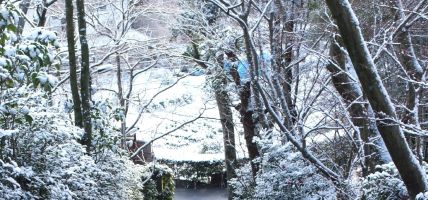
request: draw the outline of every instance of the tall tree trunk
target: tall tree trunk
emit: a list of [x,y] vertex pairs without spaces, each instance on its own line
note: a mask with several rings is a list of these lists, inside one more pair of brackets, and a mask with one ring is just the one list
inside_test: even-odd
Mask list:
[[[408,76],[412,80],[416,82],[421,82],[423,75],[423,70],[417,59],[413,45],[410,32],[407,27],[401,29],[397,35],[396,40],[399,44],[399,55]],[[417,109],[419,102],[419,97],[421,88],[422,89],[418,83],[409,82],[409,89],[407,97],[406,105],[407,109],[406,108],[405,114],[402,120],[405,123],[419,125],[417,118]],[[401,0],[394,0],[395,5],[398,9],[397,18],[399,22],[405,19],[405,17]]]
[[[260,110],[262,106],[260,98],[256,88],[252,86],[250,81],[244,82],[241,80],[239,87],[239,94],[241,102],[240,112],[241,116],[241,120],[243,124],[245,138],[251,165],[253,177],[255,177],[259,169],[259,165],[253,161],[260,156],[259,151],[257,145],[254,141],[254,137],[258,134],[257,122],[260,123],[263,128],[267,128],[267,124],[266,119],[264,113]],[[241,26],[243,33],[245,49],[248,64],[250,69],[249,70],[251,80],[254,80],[257,75],[259,67],[257,55],[256,51],[252,43],[251,38],[249,31],[245,26]],[[255,110],[257,111],[257,121],[253,120],[253,114]],[[252,100],[252,91],[254,91],[254,101],[255,105],[253,105]],[[243,77],[239,77],[240,80]],[[253,107],[257,108],[254,110]]]
[[235,137],[234,130],[233,117],[231,109],[229,105],[230,100],[226,90],[223,88],[219,89],[216,89],[215,92],[216,101],[218,106],[223,133],[223,137],[225,156],[226,171],[228,188],[228,199],[231,200],[233,199],[233,192],[234,190],[230,182],[231,179],[236,177],[235,169],[237,160],[236,159]]
[[[268,124],[264,112],[262,112],[262,101],[260,98],[260,92],[257,87],[256,87],[249,82],[245,82],[241,83],[239,75],[236,71],[236,67],[231,69],[231,73],[239,90],[240,103],[239,110],[241,117],[241,121],[243,124],[245,138],[249,156],[251,163],[253,178],[257,173],[259,166],[253,160],[260,155],[256,144],[253,139],[258,132],[257,124],[261,124],[263,128],[268,128]],[[251,81],[257,81],[258,77],[259,67],[257,51],[252,42],[252,30],[249,30],[248,17],[254,3],[253,1],[246,2],[242,2],[239,7],[240,9],[240,15],[235,15],[228,12],[222,5],[227,7],[231,5],[224,1],[220,2],[209,0],[217,6],[224,12],[238,22],[242,30],[245,48],[246,57],[250,70]],[[255,111],[257,115],[257,120],[253,119],[253,114]],[[252,105],[252,98],[254,98],[254,105]],[[254,91],[254,96],[252,96],[252,91]],[[235,55],[233,59],[237,59]]]
[[[234,189],[230,183],[231,179],[236,177],[236,173],[235,171],[237,163],[235,140],[234,126],[233,121],[233,114],[230,105],[230,98],[228,93],[226,87],[228,81],[226,76],[222,70],[216,70],[221,67],[218,67],[214,72],[214,79],[216,83],[213,87],[220,117],[222,127],[223,135],[224,148],[225,158],[226,172],[228,188],[228,199],[231,200],[233,199]],[[198,47],[196,43],[192,43],[192,55],[198,65],[205,69],[209,67],[203,62],[201,62],[201,58],[199,52]],[[216,58],[216,59],[219,66],[224,66],[224,55],[222,54]]]
[[[423,79],[423,75],[424,71],[417,58],[413,45],[411,35],[407,27],[402,27],[399,31],[395,39],[399,46],[399,52],[398,54],[406,71],[408,78],[414,82],[408,81],[408,91],[406,101],[406,108],[402,120],[405,124],[409,124],[413,125],[417,128],[420,128],[420,125],[418,117],[418,110],[420,97],[424,89],[419,84]],[[405,20],[405,15],[403,9],[403,5],[401,0],[394,0],[394,5],[398,10],[396,17],[399,24],[403,20]],[[415,153],[418,157],[421,162],[422,158],[422,154],[420,150],[419,142],[420,138],[416,138],[417,142],[413,145],[416,145],[416,148],[410,144],[411,148],[415,149]]]
[[122,137],[121,142],[122,148],[125,148],[126,132],[126,120],[125,115],[126,117],[125,108],[125,100],[123,95],[122,78],[121,63],[120,54],[116,54],[117,75],[116,73],[117,78],[118,94],[118,95],[120,107],[123,112],[123,118],[122,116],[120,120],[121,122],[121,133]]
[[253,113],[254,111],[250,108],[252,107],[251,102],[251,86],[249,81],[241,86],[239,90],[240,106],[239,110],[241,117],[241,121],[243,125],[244,132],[244,136],[246,143],[249,158],[250,158],[252,173],[253,177],[256,176],[259,169],[259,165],[253,161],[260,156],[257,145],[254,141],[254,137],[256,136],[257,131],[256,124],[253,119]]
[[[251,81],[260,77],[261,76],[260,71],[264,69],[260,69],[260,61],[263,55],[258,55],[255,47],[252,40],[252,37],[249,32],[248,29],[243,27],[246,53],[247,61],[248,59],[250,77]],[[257,92],[257,89],[253,84],[251,88],[254,92],[253,97],[254,101],[255,111],[257,115],[257,120],[256,125],[258,125],[262,128],[267,129],[268,125],[266,117],[263,110],[262,109],[262,102],[260,98],[259,92]],[[256,132],[258,132],[257,129]]]
[[362,35],[358,20],[348,0],[326,0],[328,6],[336,22],[339,29],[346,48],[348,52],[362,86],[363,92],[367,97],[375,113],[378,129],[392,158],[407,189],[411,198],[414,199],[417,194],[428,190],[428,186],[425,173],[417,161],[410,149],[404,137],[402,129],[399,124],[394,107],[378,73],[375,65]]
[[84,0],[76,0],[77,15],[78,21],[79,34],[81,49],[81,92],[82,104],[83,118],[83,122],[85,133],[83,138],[83,142],[87,147],[87,151],[89,154],[91,149],[92,143],[92,135],[91,112],[91,88],[90,79],[89,56],[89,49],[87,41],[85,15]]
[[223,71],[219,70],[215,72],[215,79],[217,84],[214,87],[215,96],[219,112],[223,133],[223,137],[226,169],[228,188],[228,199],[232,200],[233,198],[234,189],[230,183],[231,179],[236,177],[235,169],[237,163],[235,143],[235,137],[233,119],[233,115],[232,111],[230,107],[230,101],[228,93],[226,88],[227,82],[227,78]]
[[[327,65],[327,70],[332,74],[332,82],[336,90],[347,105],[349,114],[352,122],[358,129],[355,134],[355,138],[358,140],[362,139],[362,141],[357,141],[358,147],[359,148],[363,147],[364,152],[362,156],[364,160],[363,173],[364,177],[370,173],[374,172],[376,164],[384,164],[390,161],[389,155],[386,159],[383,152],[387,150],[381,148],[385,146],[381,139],[377,139],[380,135],[375,124],[371,121],[375,117],[370,115],[369,109],[369,105],[365,105],[365,103],[360,103],[363,97],[363,94],[359,85],[349,76],[351,76],[346,66],[346,58],[339,45],[339,38],[336,38],[337,43],[333,41],[330,47],[330,56],[333,61]],[[373,143],[376,145],[371,145],[367,143]]]
[[289,108],[292,120],[290,121],[295,121],[296,113],[295,109],[293,105],[292,98],[291,94],[292,94],[293,70],[293,66],[290,65],[293,59],[294,43],[294,38],[293,34],[295,25],[295,5],[294,7],[295,2],[289,2],[287,17],[284,16],[283,28],[284,36],[285,48],[283,54],[282,63],[280,66],[281,73],[284,77],[282,84],[285,95],[286,101]]
[[74,34],[73,8],[73,0],[66,0],[65,3],[66,26],[66,31],[68,47],[70,71],[70,84],[73,101],[74,117],[75,125],[79,127],[83,127],[83,122],[81,104],[81,100],[80,98],[77,77],[77,69],[76,56]]
[[229,61],[232,65],[230,71],[230,73],[234,81],[238,88],[238,95],[240,100],[240,104],[235,108],[239,111],[241,119],[240,119],[243,125],[244,133],[244,137],[246,142],[246,146],[248,151],[248,155],[250,159],[251,168],[253,177],[255,177],[258,171],[259,167],[253,160],[259,156],[259,153],[257,145],[253,140],[256,135],[257,131],[256,124],[253,118],[253,114],[254,112],[252,108],[251,101],[251,85],[249,81],[245,82],[241,81],[241,78],[237,70],[237,63],[240,62],[234,53],[230,52],[227,53]]
[[[273,58],[271,62],[272,67],[276,74],[273,81],[277,95],[280,99],[282,109],[285,116],[284,125],[290,130],[295,121],[296,113],[293,103],[292,96],[293,68],[288,65],[292,62],[293,56],[293,36],[292,36],[294,29],[294,2],[289,6],[284,3],[280,0],[275,0],[275,6],[271,16],[272,21],[269,25],[270,35],[269,33],[270,40],[269,38]],[[288,13],[288,17],[285,17],[285,13]],[[283,87],[281,92],[279,86]],[[285,136],[282,142],[285,143]]]

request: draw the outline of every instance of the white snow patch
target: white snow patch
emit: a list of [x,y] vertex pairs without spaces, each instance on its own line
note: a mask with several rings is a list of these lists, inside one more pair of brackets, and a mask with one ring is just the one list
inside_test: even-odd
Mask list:
[[0,129],[0,138],[5,137],[5,136],[8,137],[14,134],[19,132],[19,130],[6,130]]

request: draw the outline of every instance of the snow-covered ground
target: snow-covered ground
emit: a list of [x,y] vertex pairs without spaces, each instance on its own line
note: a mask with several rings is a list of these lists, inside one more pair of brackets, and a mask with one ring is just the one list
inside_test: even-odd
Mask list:
[[[153,149],[155,157],[159,159],[204,161],[209,160],[220,160],[224,159],[222,129],[216,103],[212,93],[205,86],[206,75],[196,76],[187,75],[179,72],[179,69],[158,68],[154,68],[138,76],[135,82],[132,103],[127,119],[128,126],[132,124],[136,119],[139,113],[141,107],[147,104],[153,99],[144,111],[136,126],[140,129],[137,132],[137,139],[149,141],[177,127],[186,122],[196,118],[203,112],[202,116],[194,122],[189,124],[154,142]],[[113,89],[117,88],[115,74],[114,72],[98,75],[111,78],[97,78],[95,84],[97,88],[108,88]],[[245,142],[243,138],[239,133],[240,129],[236,129],[236,136],[237,149],[240,157],[244,156]],[[103,98],[114,99],[111,92],[97,92]],[[239,123],[239,119],[236,112],[234,122]],[[159,92],[172,85],[174,86],[160,93]],[[124,80],[126,84],[127,79],[125,76]],[[237,123],[236,127],[240,127]]]

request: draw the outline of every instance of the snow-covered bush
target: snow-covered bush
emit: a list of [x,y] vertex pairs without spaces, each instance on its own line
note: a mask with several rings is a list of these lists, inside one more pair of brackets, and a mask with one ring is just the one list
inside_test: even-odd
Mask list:
[[266,153],[263,157],[262,168],[257,175],[255,184],[253,183],[250,165],[248,164],[237,170],[237,176],[239,177],[232,180],[232,185],[235,189],[234,199],[263,199],[270,200],[293,199],[336,199],[336,189],[332,182],[320,175],[313,166],[305,162],[301,155],[288,146],[274,146],[271,153]]
[[96,142],[104,145],[98,145],[97,151],[90,155],[86,153],[85,147],[78,142],[84,131],[72,124],[68,116],[61,113],[62,109],[50,106],[46,93],[23,86],[18,88],[11,88],[4,91],[0,108],[0,120],[1,124],[0,131],[0,198],[13,199],[29,199],[33,198],[44,199],[142,199],[141,167],[135,165],[125,156],[121,156],[120,152],[107,144],[114,135],[112,130],[101,127],[96,127],[96,133],[100,135],[102,129],[106,139],[101,140],[97,137]]
[[408,198],[407,190],[398,173],[398,171],[393,163],[381,165],[376,166],[377,171],[369,175],[363,180],[362,185],[364,195],[367,200],[386,199],[392,200],[397,199],[404,199]]
[[29,184],[32,177],[34,173],[30,167],[19,167],[16,162],[9,160],[9,162],[5,162],[0,159],[0,197],[6,199],[32,199],[36,197],[28,191],[25,190],[32,186]]
[[260,199],[335,199],[336,195],[335,187],[332,182],[327,179],[317,172],[316,168],[305,161],[300,153],[295,151],[289,144],[284,145],[272,145],[262,157],[261,172],[256,176],[255,198]]
[[0,29],[2,30],[0,34],[0,44],[2,47],[0,50],[0,85],[4,88],[12,88],[22,86],[27,86],[33,88],[41,87],[48,91],[57,83],[57,78],[49,73],[53,68],[59,66],[55,56],[58,45],[56,33],[42,29],[34,29],[27,34],[18,36],[16,34],[18,19],[18,12],[14,6],[10,4],[0,6]]
[[55,33],[40,29],[35,30],[23,35],[16,36],[18,17],[16,8],[10,4],[1,4],[0,9],[0,68],[0,140],[0,199],[142,199],[142,167],[133,164],[124,153],[114,147],[116,133],[108,122],[109,115],[105,116],[106,110],[105,105],[101,103],[95,104],[93,113],[95,121],[94,126],[96,150],[88,154],[85,147],[79,141],[83,134],[83,130],[73,125],[67,115],[62,113],[64,109],[55,107],[51,95],[51,90],[56,84],[57,78],[50,73],[56,64],[55,52],[58,45]]
[[425,193],[420,193],[416,196],[416,200],[427,200],[428,198],[428,192],[423,192]]
[[234,199],[243,199],[241,200],[249,199],[253,199],[255,191],[254,190],[254,183],[252,175],[251,167],[250,163],[246,163],[246,164],[239,168],[235,170],[236,175],[237,177],[230,180],[229,186],[230,186],[234,189],[233,192]]
[[27,177],[26,182],[18,181],[23,179],[22,178],[8,185],[3,182],[11,178],[1,176],[0,187],[5,187],[9,190],[21,195],[30,195],[45,199],[125,199],[142,198],[142,186],[141,177],[143,172],[142,167],[135,165],[129,161],[127,157],[122,157],[116,153],[111,151],[104,151],[103,159],[96,162],[91,156],[87,155],[84,147],[76,141],[82,133],[82,130],[72,125],[66,120],[66,116],[56,113],[49,112],[32,114],[33,120],[31,126],[23,126],[19,127],[18,131],[11,136],[16,141],[15,146],[8,146],[6,152],[20,152],[17,154],[5,154],[12,157],[17,162],[6,166],[3,164],[0,170],[8,170],[8,166],[13,165],[15,169],[23,169],[18,171],[27,171],[24,176],[12,171],[10,174],[16,177]]
[[259,139],[256,141],[262,156],[255,161],[260,164],[260,168],[254,180],[252,176],[251,168],[248,163],[236,171],[237,178],[232,179],[232,185],[235,190],[234,199],[263,199],[270,200],[293,199],[336,199],[338,190],[331,180],[326,178],[312,165],[305,160],[301,154],[290,143],[282,144],[271,138],[278,137],[280,133],[275,132],[262,132]]

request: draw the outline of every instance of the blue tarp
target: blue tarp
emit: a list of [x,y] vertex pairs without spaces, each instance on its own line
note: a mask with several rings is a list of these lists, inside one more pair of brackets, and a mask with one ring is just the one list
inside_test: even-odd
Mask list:
[[[246,59],[239,59],[237,62],[237,71],[240,77],[241,83],[242,84],[247,82],[251,80],[250,79],[249,65]],[[270,55],[265,53],[266,54],[262,54],[262,59],[261,57],[262,62],[269,65],[272,58]],[[231,63],[227,61],[225,62],[224,63],[224,69],[227,74],[229,74],[230,73]]]

